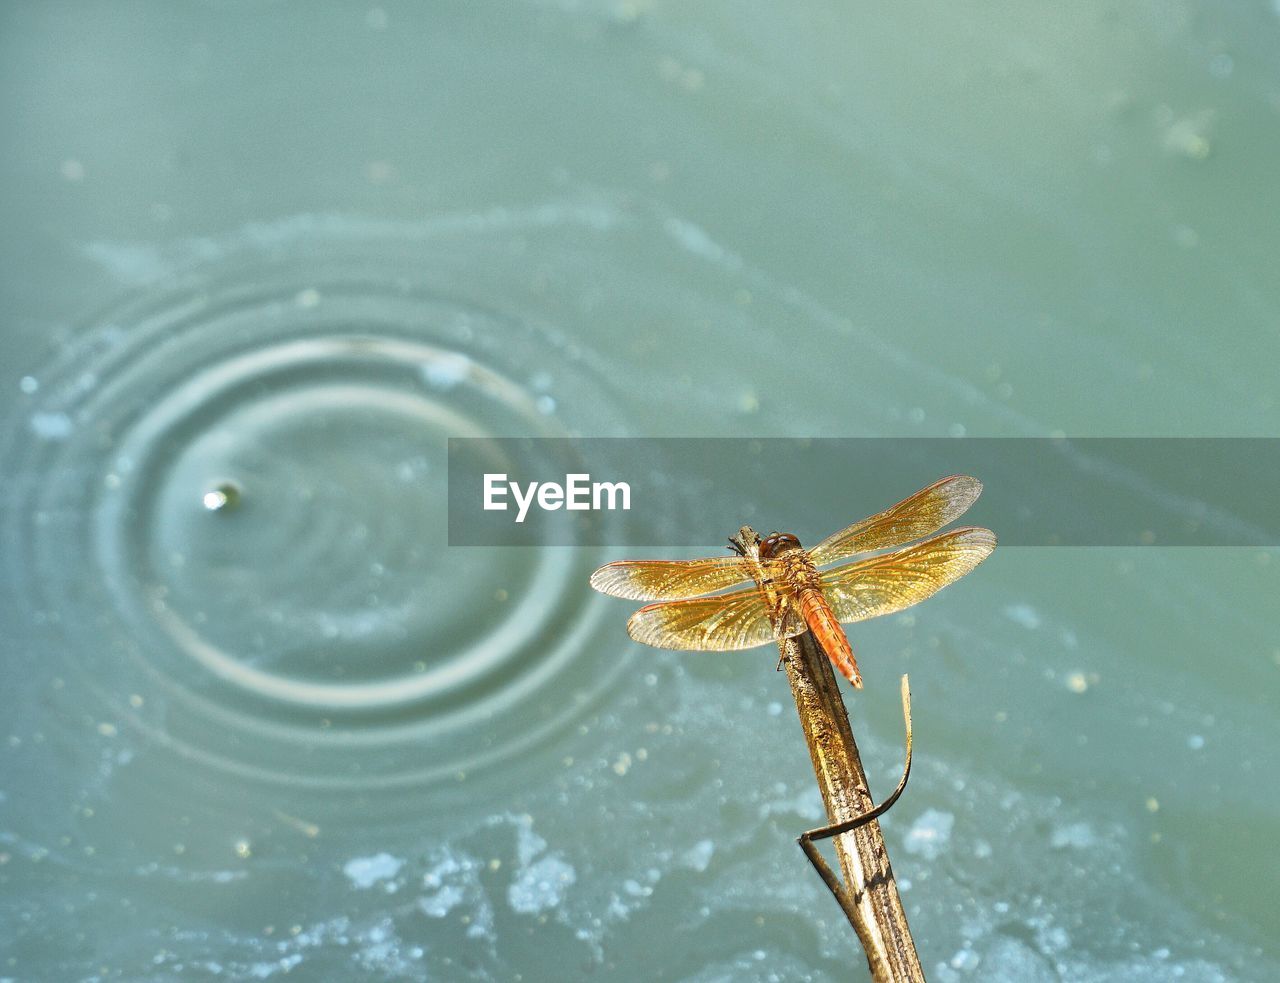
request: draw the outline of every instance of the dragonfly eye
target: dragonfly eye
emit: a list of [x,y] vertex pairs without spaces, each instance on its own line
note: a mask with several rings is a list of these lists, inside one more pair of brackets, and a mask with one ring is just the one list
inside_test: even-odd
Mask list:
[[786,549],[799,548],[800,544],[798,538],[791,534],[775,533],[765,538],[760,546],[759,553],[761,559],[770,559]]

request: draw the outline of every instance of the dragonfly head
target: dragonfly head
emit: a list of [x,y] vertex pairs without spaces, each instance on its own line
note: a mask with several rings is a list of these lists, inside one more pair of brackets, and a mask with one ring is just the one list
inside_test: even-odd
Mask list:
[[783,552],[793,549],[800,549],[801,545],[797,537],[790,534],[773,532],[761,542],[759,549],[759,555],[762,560],[771,559]]

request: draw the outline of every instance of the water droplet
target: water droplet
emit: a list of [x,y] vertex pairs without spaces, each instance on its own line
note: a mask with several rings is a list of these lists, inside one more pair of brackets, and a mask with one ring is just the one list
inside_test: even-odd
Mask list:
[[235,508],[240,502],[240,489],[235,485],[228,482],[219,485],[207,491],[202,498],[202,504],[209,512],[217,512]]
[[36,412],[30,416],[30,426],[33,432],[39,437],[46,440],[63,440],[70,436],[74,428],[71,419],[66,413],[56,412]]
[[429,385],[438,390],[449,390],[468,379],[472,371],[472,363],[469,357],[460,353],[450,353],[428,362],[422,366],[422,376]]

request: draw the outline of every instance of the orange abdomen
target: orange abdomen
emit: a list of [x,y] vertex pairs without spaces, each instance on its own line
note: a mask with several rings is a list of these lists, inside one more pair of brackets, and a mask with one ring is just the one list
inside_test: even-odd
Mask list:
[[805,621],[821,646],[838,670],[856,687],[861,687],[862,683],[859,671],[849,642],[825,597],[820,589],[808,588],[799,591],[798,604]]

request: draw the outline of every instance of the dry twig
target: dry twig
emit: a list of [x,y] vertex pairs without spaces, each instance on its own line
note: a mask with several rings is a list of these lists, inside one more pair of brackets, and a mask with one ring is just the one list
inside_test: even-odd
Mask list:
[[[904,711],[908,725],[907,768],[897,790],[880,808],[874,805],[831,662],[810,632],[778,642],[820,789],[831,825],[802,835],[801,844],[841,906],[864,947],[873,981],[880,983],[921,983],[925,980],[896,884],[877,816],[887,809],[902,791],[910,768],[910,706],[905,677],[903,687]],[[843,877],[841,883],[821,858],[813,841],[831,835]],[[735,541],[750,556],[759,546],[754,532],[745,526]]]

